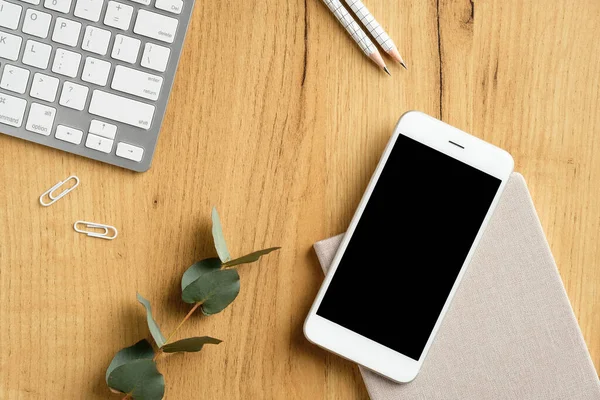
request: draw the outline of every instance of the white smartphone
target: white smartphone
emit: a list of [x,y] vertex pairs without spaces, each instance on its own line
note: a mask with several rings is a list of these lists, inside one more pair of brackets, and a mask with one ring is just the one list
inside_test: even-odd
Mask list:
[[513,158],[505,151],[422,113],[411,111],[402,116],[386,148],[338,250],[304,325],[304,333],[309,341],[397,382],[409,382],[416,377],[488,222],[498,202],[514,166]]

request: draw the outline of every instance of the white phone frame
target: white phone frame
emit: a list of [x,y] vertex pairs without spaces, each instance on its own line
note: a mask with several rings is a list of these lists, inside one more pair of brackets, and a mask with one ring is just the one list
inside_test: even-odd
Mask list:
[[[398,383],[410,382],[416,377],[434,339],[484,231],[498,203],[507,181],[514,168],[514,162],[509,153],[432,117],[417,111],[409,111],[401,117],[360,202],[356,212],[333,260],[330,268],[304,323],[304,334],[309,341],[336,354],[359,364]],[[316,314],[343,255],[400,133],[447,155],[474,167],[501,180],[501,184],[474,241],[422,353],[417,361],[374,341],[326,319]]]

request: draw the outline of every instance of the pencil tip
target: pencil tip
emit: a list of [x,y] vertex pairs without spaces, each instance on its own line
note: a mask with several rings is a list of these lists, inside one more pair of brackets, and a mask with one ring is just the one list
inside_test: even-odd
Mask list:
[[399,63],[406,69],[407,69],[407,67],[403,59],[397,49],[398,48],[393,47],[388,53],[393,59]]
[[387,67],[385,67],[383,68],[386,73],[390,76],[391,76],[391,74]]

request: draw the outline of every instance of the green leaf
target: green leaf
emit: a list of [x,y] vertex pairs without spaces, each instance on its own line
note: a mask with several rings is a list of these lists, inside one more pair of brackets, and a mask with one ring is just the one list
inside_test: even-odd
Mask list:
[[205,344],[218,344],[222,342],[221,340],[211,337],[205,336],[203,337],[196,337],[184,339],[168,344],[163,347],[163,351],[166,353],[187,352],[198,352],[202,349]]
[[268,254],[273,251],[281,249],[279,247],[274,247],[266,249],[257,251],[236,259],[229,261],[222,266],[225,267],[230,267],[238,265],[247,263],[251,263],[257,261],[264,255]]
[[108,381],[109,388],[115,389],[123,393],[130,394],[134,399],[145,400],[159,400],[163,399],[165,388],[165,383],[163,375],[157,369],[155,362],[153,360],[143,359],[130,362],[115,369],[110,375]]
[[152,359],[154,356],[154,351],[151,345],[147,340],[143,339],[132,346],[122,349],[115,355],[106,372],[106,382],[108,383],[110,374],[117,368],[128,363],[129,362],[141,359]]
[[154,340],[159,348],[163,346],[166,341],[165,337],[162,334],[158,325],[154,319],[152,313],[150,302],[138,293],[137,294],[137,300],[145,307],[146,311],[147,323],[152,336]]
[[205,315],[210,315],[218,313],[227,307],[238,295],[240,288],[240,281],[238,272],[234,269],[228,270],[216,270],[202,274],[185,288],[182,293],[182,300],[190,304],[197,303],[202,303],[202,310]]
[[222,264],[219,258],[208,258],[195,263],[190,267],[186,270],[182,277],[181,285],[182,291],[191,283],[205,273],[221,269]]
[[212,212],[212,231],[215,247],[220,258],[222,262],[226,262],[232,259],[229,252],[225,241],[221,223],[216,207],[213,207]]

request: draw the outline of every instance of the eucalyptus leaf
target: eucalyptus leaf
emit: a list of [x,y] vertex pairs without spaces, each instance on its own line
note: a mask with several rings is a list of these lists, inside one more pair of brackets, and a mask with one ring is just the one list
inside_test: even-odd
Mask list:
[[228,262],[231,258],[230,254],[228,250],[224,236],[220,219],[216,207],[213,207],[212,212],[212,233],[215,247],[220,258],[222,262]]
[[198,352],[202,349],[205,344],[218,344],[222,342],[221,340],[211,337],[206,336],[202,337],[195,337],[184,339],[165,345],[162,349],[165,353],[188,352]]
[[191,283],[207,272],[211,272],[215,270],[219,270],[221,268],[222,264],[220,259],[215,257],[216,258],[211,258],[205,259],[195,263],[187,269],[184,273],[182,277],[181,285],[182,291]]
[[156,363],[152,360],[143,359],[132,361],[117,368],[111,373],[108,379],[108,383],[109,387],[130,395],[133,399],[144,400],[159,400],[163,399],[165,390],[165,383],[163,375],[157,370]]
[[182,291],[182,300],[191,304],[198,303],[202,303],[202,310],[205,315],[210,315],[218,313],[227,307],[238,295],[240,288],[240,279],[237,270],[233,269],[227,270],[217,270],[202,274]]
[[122,349],[115,355],[106,372],[106,382],[108,383],[109,376],[115,369],[132,361],[143,359],[152,359],[154,356],[154,351],[150,343],[145,338],[132,346]]
[[264,255],[271,253],[272,251],[279,250],[281,247],[273,247],[266,249],[257,251],[233,260],[229,261],[222,266],[225,267],[230,267],[242,264],[251,263],[257,261]]
[[162,334],[158,325],[154,319],[152,313],[150,302],[138,293],[137,294],[137,300],[144,306],[146,310],[146,314],[147,322],[150,332],[156,343],[159,348],[163,346],[166,341],[165,337]]

